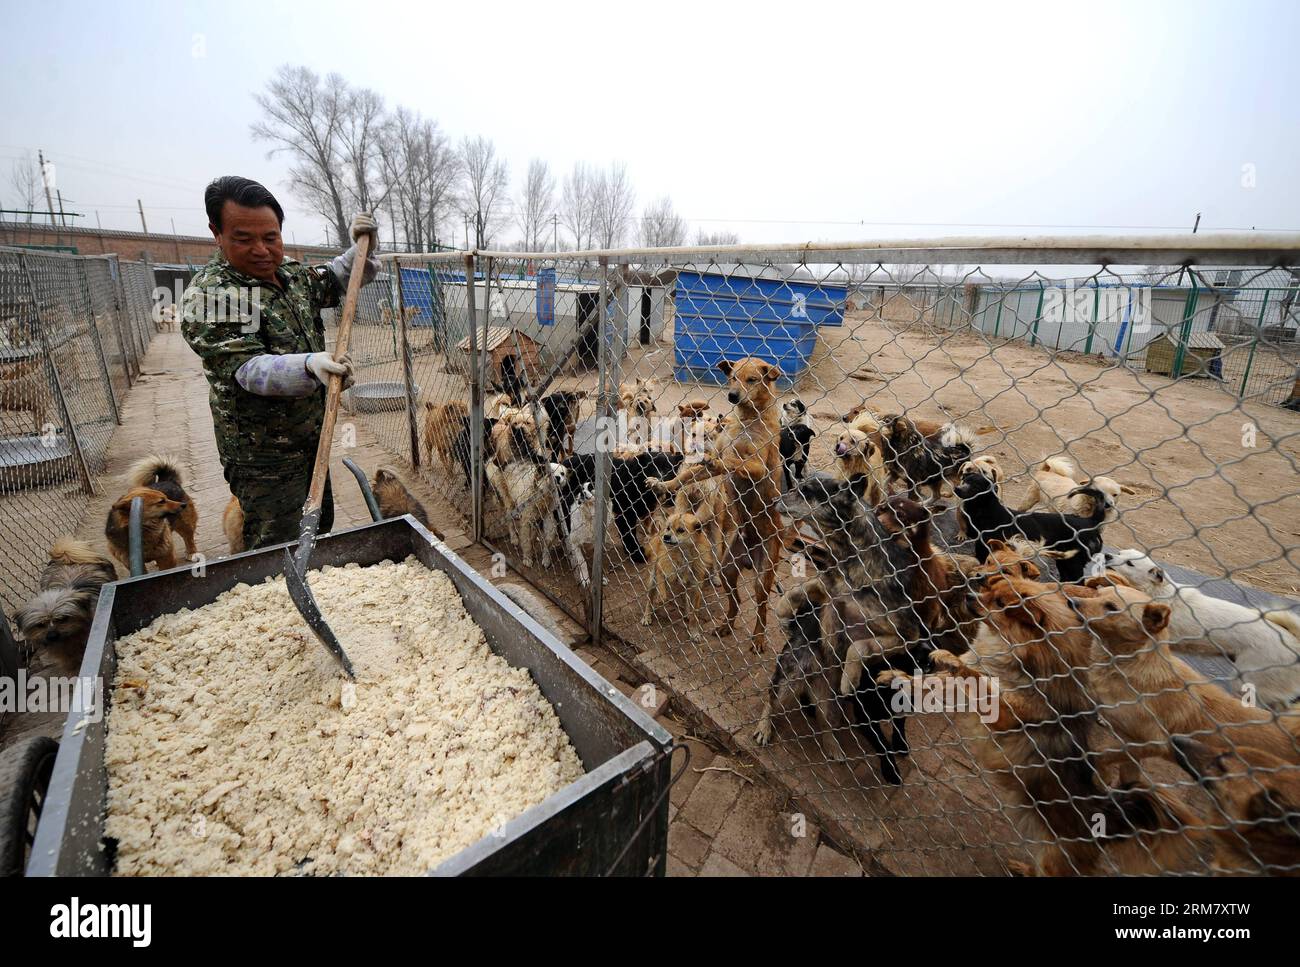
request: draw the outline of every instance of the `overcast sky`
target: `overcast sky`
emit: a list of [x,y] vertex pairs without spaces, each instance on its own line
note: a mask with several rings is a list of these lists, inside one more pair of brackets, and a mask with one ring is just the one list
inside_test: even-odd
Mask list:
[[1199,210],[1203,228],[1300,230],[1300,3],[893,3],[541,3],[443,4],[219,2],[0,2],[6,61],[0,80],[0,204],[15,207],[9,175],[13,161],[41,147],[56,166],[57,184],[82,224],[139,229],[136,198],[143,199],[150,230],[206,233],[201,190],[214,175],[236,172],[266,182],[287,208],[286,238],[322,242],[324,226],[288,190],[286,160],[270,159],[248,131],[259,112],[253,98],[282,63],[331,72],[436,119],[452,137],[480,133],[494,140],[511,167],[513,192],[530,157],[545,157],[561,175],[576,161],[628,163],[640,206],[665,193],[694,228],[734,230],[747,242],[1076,231],[1092,228],[1189,228]]

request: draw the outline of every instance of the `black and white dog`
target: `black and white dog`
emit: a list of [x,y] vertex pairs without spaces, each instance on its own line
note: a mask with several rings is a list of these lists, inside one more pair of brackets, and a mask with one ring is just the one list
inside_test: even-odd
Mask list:
[[796,398],[782,404],[781,415],[780,451],[783,468],[783,490],[789,490],[798,481],[804,480],[812,440],[817,436],[805,403]]
[[988,540],[994,539],[1007,540],[1017,534],[1042,544],[1048,556],[1055,558],[1060,581],[1077,584],[1082,579],[1090,559],[1103,550],[1101,531],[1107,512],[1106,496],[1094,487],[1080,486],[1066,495],[1067,499],[1079,494],[1092,498],[1094,512],[1089,516],[1051,512],[1015,512],[1004,506],[996,494],[994,481],[982,473],[971,471],[964,474],[954,491],[961,502],[960,513],[965,516],[966,532],[972,535],[976,545],[975,555],[982,564],[989,556]]

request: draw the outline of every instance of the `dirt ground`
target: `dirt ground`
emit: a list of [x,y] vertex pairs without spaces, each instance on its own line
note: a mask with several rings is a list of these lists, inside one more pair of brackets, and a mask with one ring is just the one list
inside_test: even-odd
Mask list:
[[[1168,378],[1135,372],[1079,354],[1052,354],[1026,344],[925,326],[905,327],[860,314],[848,318],[843,329],[824,329],[811,368],[791,393],[809,405],[820,431],[812,450],[812,467],[830,468],[837,418],[859,403],[931,417],[943,415],[975,427],[994,425],[998,431],[979,437],[978,451],[995,454],[1007,475],[1007,492],[1013,504],[1025,494],[1029,470],[1047,456],[1067,453],[1085,475],[1109,475],[1138,492],[1121,503],[1121,518],[1104,532],[1108,545],[1144,547],[1159,559],[1285,595],[1300,594],[1300,414],[1274,406],[1240,401],[1209,380]],[[725,389],[671,383],[669,348],[638,352],[624,375],[660,376],[660,412],[669,412],[679,399],[704,396],[726,412]]]
[[[841,329],[824,329],[811,367],[790,393],[806,402],[820,431],[812,450],[812,468],[830,469],[838,418],[860,403],[998,429],[977,439],[1007,471],[1007,496],[1015,504],[1025,492],[1026,471],[1051,454],[1068,453],[1085,474],[1108,474],[1138,491],[1121,504],[1122,518],[1104,534],[1110,546],[1141,546],[1167,562],[1286,595],[1300,592],[1296,459],[1300,454],[1300,414],[1263,404],[1243,404],[1209,380],[1174,381],[1101,364],[1097,359],[913,323],[894,323],[858,312]],[[664,611],[648,629],[639,624],[645,591],[645,568],[626,559],[616,538],[608,542],[603,626],[614,636],[606,642],[671,689],[707,730],[789,789],[837,839],[883,872],[933,874],[997,874],[1025,855],[1024,844],[943,713],[912,716],[912,752],[901,788],[882,783],[870,755],[849,766],[829,763],[799,715],[779,723],[777,741],[760,749],[751,738],[783,634],[771,620],[761,654],[751,649],[746,634],[688,642],[676,611]],[[634,347],[617,376],[655,377],[658,415],[667,417],[683,399],[706,398],[717,412],[727,412],[726,387],[673,381],[670,344]],[[465,380],[443,370],[441,356],[426,352],[413,358],[422,401],[465,397]],[[588,598],[562,565],[524,570],[527,580],[581,617]],[[358,416],[397,454],[409,449],[405,412]],[[421,474],[456,513],[468,513],[468,498],[458,476],[427,466]],[[516,567],[515,555],[504,544],[504,521],[488,504],[486,535]],[[595,389],[595,373],[579,372],[560,376],[551,389]],[[359,379],[401,379],[400,366],[376,360]],[[740,629],[747,631],[753,620],[751,580],[743,579]],[[799,583],[785,560],[778,570],[778,589]],[[705,591],[709,617],[721,615],[721,592]],[[1161,780],[1182,785],[1177,774]]]

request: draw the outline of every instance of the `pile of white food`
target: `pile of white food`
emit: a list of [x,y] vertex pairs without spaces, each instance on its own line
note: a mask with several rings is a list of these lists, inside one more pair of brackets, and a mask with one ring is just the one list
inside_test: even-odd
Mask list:
[[256,586],[238,585],[208,606],[167,615],[117,642],[118,663],[108,722],[106,835],[117,840],[117,874],[416,874],[425,872],[582,775],[582,766],[553,710],[525,670],[513,668],[491,651],[449,579],[412,558],[401,564],[324,568],[309,575],[315,597],[356,667],[352,686],[294,609],[282,577]]

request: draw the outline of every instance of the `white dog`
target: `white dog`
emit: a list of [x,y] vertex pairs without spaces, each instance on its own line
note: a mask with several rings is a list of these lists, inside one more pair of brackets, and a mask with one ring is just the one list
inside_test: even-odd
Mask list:
[[587,549],[594,544],[595,534],[595,505],[593,483],[587,482],[582,485],[581,490],[573,496],[567,511],[568,532],[565,541],[566,554],[571,567],[583,588],[590,587],[590,573],[587,561]]
[[558,537],[556,511],[560,489],[567,476],[567,469],[558,463],[539,463],[527,458],[513,460],[502,469],[489,461],[486,467],[488,480],[508,514],[510,540],[520,550],[524,566],[532,567],[534,548],[540,543],[540,566],[547,569],[551,564],[551,550]]
[[1073,463],[1066,457],[1051,457],[1034,469],[1026,499],[1016,511],[1026,512],[1041,502],[1046,507],[1059,513],[1069,513],[1087,516],[1092,512],[1092,498],[1084,495],[1079,495],[1067,500],[1067,495],[1085,482],[1099,490],[1105,495],[1107,504],[1105,522],[1113,522],[1117,517],[1117,502],[1121,494],[1135,494],[1132,489],[1106,476],[1096,476],[1087,481],[1080,480]]
[[1264,611],[1211,596],[1193,587],[1174,582],[1154,560],[1134,548],[1101,555],[1103,567],[1112,570],[1157,601],[1168,604],[1172,610],[1169,627],[1171,648],[1181,652],[1226,657],[1233,662],[1243,682],[1254,685],[1259,704],[1282,710],[1300,696],[1300,616],[1290,611]]

